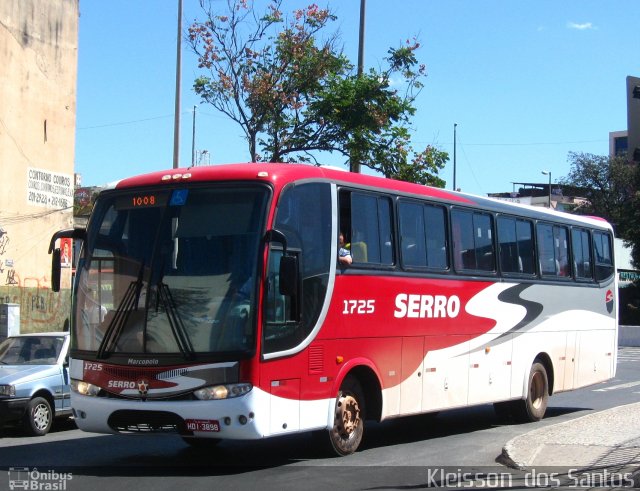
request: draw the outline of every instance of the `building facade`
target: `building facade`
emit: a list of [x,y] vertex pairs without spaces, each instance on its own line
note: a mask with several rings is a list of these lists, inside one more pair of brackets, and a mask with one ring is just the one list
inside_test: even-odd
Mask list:
[[[53,293],[50,288],[51,262],[47,251],[51,235],[57,230],[71,227],[73,223],[74,162],[79,0],[3,0],[0,4],[0,129],[0,303],[19,307],[20,332],[62,330],[69,310],[71,275],[71,261],[63,257],[62,293]],[[71,244],[59,244],[64,252]]]

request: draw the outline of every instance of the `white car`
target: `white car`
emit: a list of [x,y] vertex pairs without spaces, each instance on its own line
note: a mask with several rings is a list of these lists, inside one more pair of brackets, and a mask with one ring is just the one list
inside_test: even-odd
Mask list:
[[64,332],[28,334],[10,337],[0,343],[0,427],[11,422],[21,424],[27,433],[34,436],[46,435],[51,428],[54,418],[71,414],[68,366],[69,333]]

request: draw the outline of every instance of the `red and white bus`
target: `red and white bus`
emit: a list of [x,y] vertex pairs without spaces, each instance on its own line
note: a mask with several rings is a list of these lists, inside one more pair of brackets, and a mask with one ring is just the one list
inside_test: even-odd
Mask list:
[[[73,412],[79,429],[101,433],[174,432],[193,444],[224,439],[256,439],[311,430],[325,430],[334,450],[342,456],[354,452],[361,442],[365,419],[378,420],[493,402],[497,410],[531,422],[543,418],[549,395],[606,380],[615,375],[617,339],[617,291],[611,226],[604,221],[518,205],[413,184],[306,165],[257,163],[177,169],[125,179],[100,193],[86,229],[59,231],[52,239],[52,251],[58,238],[71,237],[84,240],[73,290],[71,371]],[[343,233],[353,261],[348,266],[338,260],[338,234]]]

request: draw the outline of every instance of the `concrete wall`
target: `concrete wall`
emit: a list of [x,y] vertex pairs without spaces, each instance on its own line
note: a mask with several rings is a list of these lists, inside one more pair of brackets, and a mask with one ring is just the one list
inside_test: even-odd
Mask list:
[[623,326],[619,326],[618,341],[618,345],[622,347],[640,347],[640,326]]
[[71,274],[70,266],[63,269],[63,292],[55,294],[50,291],[50,257],[46,251],[53,231],[72,226],[78,32],[78,0],[1,0],[0,8],[0,303],[20,303],[21,332],[56,330],[61,328],[67,315]]

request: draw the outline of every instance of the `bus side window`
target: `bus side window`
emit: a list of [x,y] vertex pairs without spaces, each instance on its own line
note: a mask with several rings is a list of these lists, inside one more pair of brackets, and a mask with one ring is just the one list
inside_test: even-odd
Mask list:
[[602,281],[612,276],[614,271],[613,264],[613,260],[611,252],[611,239],[609,234],[598,232],[594,232],[593,237],[594,241],[595,263],[595,276],[597,281]]
[[457,269],[468,270],[473,270],[486,273],[495,271],[495,263],[494,246],[492,232],[492,216],[488,214],[457,209],[453,209],[451,216],[454,238],[453,242],[454,258],[454,263]]
[[545,224],[537,224],[537,236],[538,258],[540,266],[540,273],[543,275],[556,275],[555,251],[554,247],[553,228],[551,225]]
[[354,266],[358,264],[377,265],[385,265],[389,266],[394,263],[393,250],[393,237],[391,208],[391,200],[387,197],[369,193],[345,192],[344,196],[350,196],[350,226],[351,252]]
[[574,273],[577,279],[592,279],[593,277],[591,269],[589,234],[587,230],[579,229],[572,229],[572,247],[573,255]]

